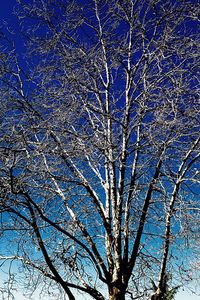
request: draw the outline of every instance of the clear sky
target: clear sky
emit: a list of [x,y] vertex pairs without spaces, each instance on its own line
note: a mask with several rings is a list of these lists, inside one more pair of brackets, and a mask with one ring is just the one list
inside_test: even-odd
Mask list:
[[11,17],[13,22],[13,20],[12,12],[13,8],[14,4],[15,6],[16,1],[14,0],[0,0],[0,16],[1,20],[4,19],[11,19]]
[[195,295],[185,291],[182,291],[178,293],[175,299],[178,300],[200,300],[200,296]]

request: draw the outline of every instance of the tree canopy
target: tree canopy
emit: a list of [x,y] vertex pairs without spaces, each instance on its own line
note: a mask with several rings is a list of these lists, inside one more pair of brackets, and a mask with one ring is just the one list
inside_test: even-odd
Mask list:
[[195,1],[149,0],[103,0],[72,1],[58,0],[19,0],[15,10],[20,24],[21,46],[15,47],[15,33],[3,30],[1,35],[0,70],[1,107],[0,116],[0,187],[1,239],[5,246],[0,253],[2,263],[15,260],[20,262],[30,290],[37,289],[37,285],[43,284],[43,292],[50,295],[56,289],[60,291],[59,297],[75,300],[75,290],[98,300],[149,299],[156,300],[171,299],[178,287],[194,278],[198,253],[199,207],[199,117],[199,48],[198,19],[199,7]]

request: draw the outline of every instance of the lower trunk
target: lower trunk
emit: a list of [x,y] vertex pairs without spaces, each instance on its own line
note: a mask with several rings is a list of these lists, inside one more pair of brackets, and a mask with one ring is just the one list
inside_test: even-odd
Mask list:
[[166,296],[161,293],[157,293],[153,295],[152,295],[150,299],[151,300],[167,300],[167,298],[165,297]]
[[112,287],[109,291],[109,300],[125,300],[125,292],[122,288],[122,290],[118,287]]

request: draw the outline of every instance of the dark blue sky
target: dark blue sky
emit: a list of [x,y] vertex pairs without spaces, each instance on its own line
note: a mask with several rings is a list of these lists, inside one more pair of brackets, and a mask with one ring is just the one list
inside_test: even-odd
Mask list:
[[0,0],[0,25],[1,31],[6,32],[7,37],[9,35],[9,31],[13,33],[12,38],[12,40],[17,41],[18,41],[19,37],[19,24],[14,12],[14,8],[17,5],[16,0]]
[[13,7],[15,6],[16,2],[16,0],[0,0],[0,17],[1,21],[4,19],[9,19],[13,21],[14,21],[13,18],[14,20],[13,11]]
[[[18,55],[20,62],[26,50],[25,47],[25,42],[23,36],[20,31],[20,28],[18,19],[15,13],[17,6],[19,7],[17,3],[17,0],[0,0],[0,33],[2,33],[6,36],[6,40],[2,39],[0,45],[1,46],[5,45],[10,49],[14,47],[15,48]],[[14,45],[12,44],[14,41]]]

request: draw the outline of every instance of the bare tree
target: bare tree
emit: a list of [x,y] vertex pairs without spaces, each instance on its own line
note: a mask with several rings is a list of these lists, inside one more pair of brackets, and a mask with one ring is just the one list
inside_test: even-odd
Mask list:
[[78,291],[98,300],[149,299],[167,299],[173,295],[172,288],[190,279],[190,263],[198,254],[194,244],[199,226],[199,205],[197,201],[199,178],[199,114],[198,81],[199,45],[197,29],[199,7],[192,1],[186,1],[88,0],[83,4],[79,1],[49,0],[20,1],[18,15],[28,51],[24,58],[7,42],[7,47],[2,48],[1,70],[1,119],[0,142],[1,226],[2,240],[8,247],[3,249],[0,258],[2,262],[10,259],[20,261],[24,272],[29,280],[27,284],[35,289],[39,283],[43,283],[45,292],[50,293],[55,286],[71,300],[75,299],[74,290]]

